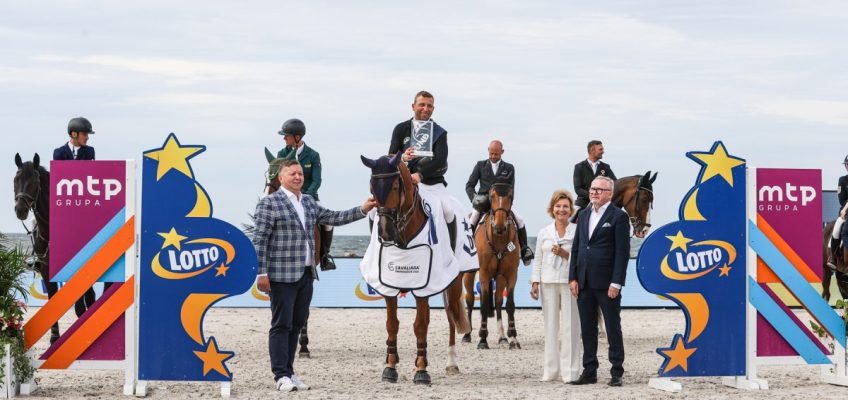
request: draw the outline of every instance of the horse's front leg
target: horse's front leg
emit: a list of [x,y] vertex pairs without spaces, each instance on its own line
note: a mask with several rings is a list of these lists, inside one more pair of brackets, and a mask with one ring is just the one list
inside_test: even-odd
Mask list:
[[[458,325],[462,325],[462,321],[456,321],[455,318],[456,313],[461,318],[466,316],[460,311],[458,312],[452,311],[461,309],[463,285],[461,281],[463,277],[457,277],[453,283],[443,292],[444,308],[447,316],[449,328],[449,339],[447,356],[446,373],[449,375],[459,374],[460,372],[456,359],[456,333]],[[470,330],[468,334],[470,339]]]
[[384,297],[386,304],[386,310],[387,314],[386,327],[388,337],[386,343],[387,347],[386,366],[382,374],[382,382],[396,383],[398,379],[398,374],[396,368],[399,358],[397,350],[397,336],[399,328],[399,322],[397,316],[397,297]]
[[498,343],[499,345],[508,343],[502,317],[503,303],[503,292],[507,286],[506,281],[503,275],[502,275],[495,279],[495,297],[496,315],[499,338]]
[[[465,298],[467,315],[470,324],[469,326],[471,330],[473,330],[472,323],[472,314],[475,302],[474,287],[476,272],[465,272],[462,278],[465,291]],[[471,343],[471,332],[464,334],[462,341],[464,343]]]
[[414,324],[414,330],[416,338],[417,350],[417,355],[415,361],[415,366],[416,372],[414,378],[414,384],[424,384],[428,385],[432,382],[426,369],[428,364],[427,357],[427,335],[430,317],[429,314],[429,307],[428,298],[416,298],[416,316]]
[[[58,341],[61,335],[59,326],[58,321],[51,326],[51,330],[50,343],[51,345]],[[54,296],[58,291],[58,283],[54,282],[50,282],[46,280],[44,280],[48,296],[48,300]]]
[[514,294],[515,278],[509,283],[506,304],[506,308],[508,319],[508,329],[507,333],[509,342],[509,349],[520,349],[521,347],[517,339],[517,332],[515,324],[515,309]]
[[479,280],[480,284],[481,322],[479,333],[480,340],[477,346],[478,349],[489,349],[487,341],[488,331],[487,327],[488,317],[494,316],[493,309],[493,294],[491,284],[491,278],[487,276],[481,268]]

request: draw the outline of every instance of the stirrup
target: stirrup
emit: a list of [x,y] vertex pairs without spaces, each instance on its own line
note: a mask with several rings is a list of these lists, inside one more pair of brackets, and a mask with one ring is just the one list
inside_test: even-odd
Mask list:
[[320,267],[322,271],[336,270],[336,265],[334,260],[332,256],[328,253],[323,255],[321,260],[320,263]]

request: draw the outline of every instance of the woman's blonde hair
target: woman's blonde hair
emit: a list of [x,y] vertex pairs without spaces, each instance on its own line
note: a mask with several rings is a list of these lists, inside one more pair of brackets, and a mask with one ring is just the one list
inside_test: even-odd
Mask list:
[[555,218],[553,212],[553,208],[555,204],[559,201],[563,199],[567,199],[570,205],[572,214],[574,213],[574,200],[572,194],[566,190],[562,189],[558,189],[553,192],[551,199],[547,208],[547,213],[551,218]]

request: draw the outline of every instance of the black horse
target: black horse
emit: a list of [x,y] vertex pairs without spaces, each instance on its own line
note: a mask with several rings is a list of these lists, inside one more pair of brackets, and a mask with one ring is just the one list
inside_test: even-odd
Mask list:
[[[826,300],[830,300],[831,294],[830,289],[832,277],[836,277],[837,287],[843,299],[848,299],[848,265],[843,254],[837,254],[835,258],[837,269],[832,269],[823,261],[823,277],[822,282],[823,286],[822,297]],[[831,254],[831,250],[829,245],[831,236],[834,226],[834,221],[830,221],[825,226],[823,233],[823,260],[828,260]]]
[[[32,249],[37,270],[46,284],[49,299],[58,291],[58,284],[49,280],[49,208],[50,178],[49,173],[40,163],[40,156],[36,153],[32,161],[23,162],[20,155],[16,153],[15,160],[18,169],[14,178],[15,212],[18,219],[25,221],[31,210],[35,218],[30,234],[32,239]],[[81,299],[75,302],[75,313],[79,317],[94,303],[95,295],[93,290],[89,288]],[[55,342],[60,336],[58,323],[51,326],[51,344]]]

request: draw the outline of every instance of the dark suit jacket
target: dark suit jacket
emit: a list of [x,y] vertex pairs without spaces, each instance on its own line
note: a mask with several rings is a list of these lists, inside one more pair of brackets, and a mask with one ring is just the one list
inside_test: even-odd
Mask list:
[[[319,200],[317,191],[320,187],[322,182],[321,175],[322,171],[320,157],[318,152],[304,144],[304,148],[299,155],[297,160],[300,164],[303,171],[304,177],[302,192],[311,195],[315,200]],[[277,153],[277,158],[288,158],[294,149],[289,147],[285,147]]]
[[[470,201],[477,194],[487,194],[492,184],[496,182],[508,183],[514,186],[515,178],[514,165],[501,160],[498,170],[497,176],[493,173],[491,162],[487,159],[477,162],[466,184],[465,189]],[[479,189],[474,190],[479,181]]]
[[846,202],[848,202],[848,174],[839,178],[838,185],[838,197],[839,203],[841,208],[845,206]]
[[[408,167],[411,173],[419,173],[422,177],[421,182],[428,185],[439,183],[447,185],[444,175],[447,170],[448,145],[447,144],[447,131],[434,122],[433,136],[434,134],[433,157],[417,157],[408,163]],[[388,154],[394,154],[400,151],[404,151],[409,145],[409,141],[412,133],[412,119],[399,123],[394,129]]]
[[589,203],[589,195],[588,191],[593,180],[598,176],[606,176],[614,180],[617,179],[609,165],[599,160],[597,171],[595,174],[588,160],[584,160],[574,166],[573,180],[575,191],[578,197],[575,204],[581,208],[585,208]]
[[55,149],[53,155],[53,160],[95,160],[95,151],[93,147],[89,146],[83,146],[78,149],[76,158],[74,158],[71,150],[66,142],[65,144]]
[[610,204],[599,221],[593,234],[589,236],[589,220],[591,208],[587,207],[579,211],[577,227],[570,255],[569,281],[577,280],[580,289],[586,287],[598,290],[607,290],[612,282],[624,286],[630,249],[629,235],[630,231],[629,218],[625,212],[614,205]]

